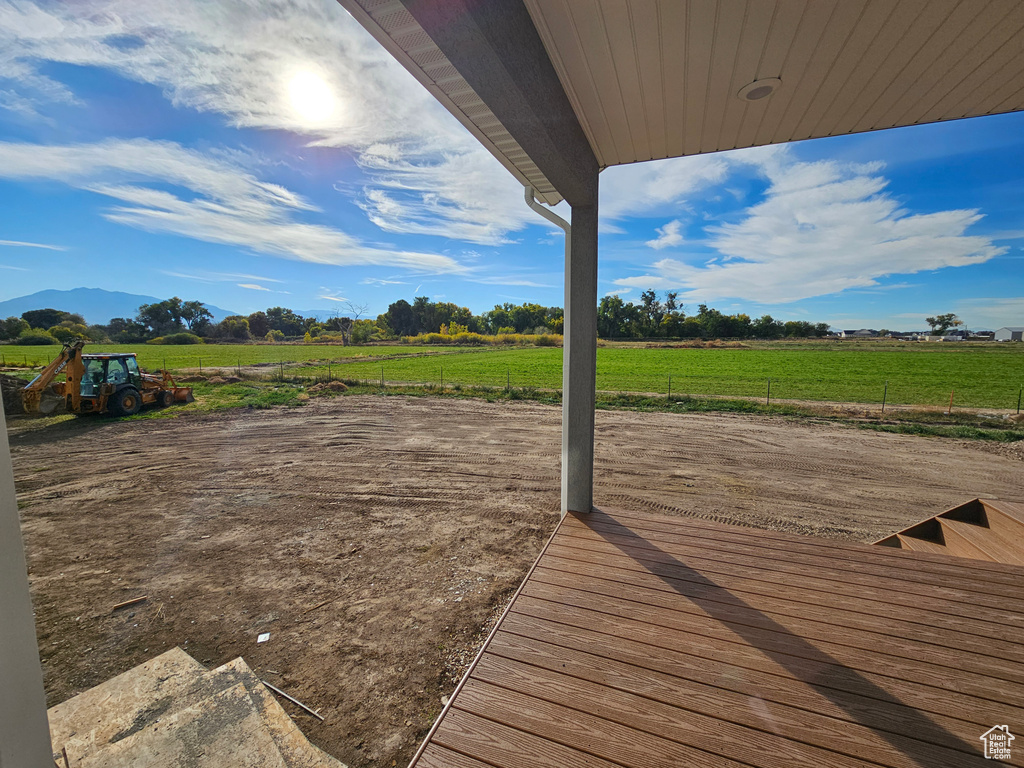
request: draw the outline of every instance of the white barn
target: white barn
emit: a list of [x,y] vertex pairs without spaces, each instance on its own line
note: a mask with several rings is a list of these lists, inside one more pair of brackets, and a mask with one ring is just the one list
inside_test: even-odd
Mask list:
[[995,341],[1020,341],[1024,340],[1024,327],[1003,327],[995,331],[994,337]]

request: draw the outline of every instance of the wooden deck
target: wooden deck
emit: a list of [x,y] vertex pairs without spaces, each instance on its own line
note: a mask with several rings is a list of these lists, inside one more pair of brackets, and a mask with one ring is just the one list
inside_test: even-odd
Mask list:
[[769,768],[927,768],[999,765],[984,758],[981,735],[999,723],[1019,737],[1010,765],[1024,764],[1024,567],[766,532],[685,519],[626,513],[588,515],[566,516],[412,763],[417,768],[566,768],[750,766]]

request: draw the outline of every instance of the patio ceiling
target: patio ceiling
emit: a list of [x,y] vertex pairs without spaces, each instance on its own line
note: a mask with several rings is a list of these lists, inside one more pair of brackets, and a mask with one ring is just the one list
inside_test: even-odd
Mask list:
[[[532,143],[538,125],[555,140],[574,129],[559,118],[560,101],[567,101],[598,167],[1024,110],[1024,4],[1017,0],[394,0],[341,0],[342,4],[480,140],[522,183],[533,186],[546,203],[573,198],[573,179],[551,165],[551,152]],[[758,99],[763,85],[775,86],[771,94]],[[525,104],[535,120],[522,122]],[[561,94],[550,93],[555,77]]]

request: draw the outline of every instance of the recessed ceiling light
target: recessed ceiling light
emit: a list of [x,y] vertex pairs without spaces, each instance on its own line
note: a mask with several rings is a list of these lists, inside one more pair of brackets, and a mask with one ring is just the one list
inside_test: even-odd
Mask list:
[[769,96],[777,90],[782,85],[782,81],[778,78],[764,78],[750,83],[739,90],[737,97],[745,101],[756,101],[761,100]]

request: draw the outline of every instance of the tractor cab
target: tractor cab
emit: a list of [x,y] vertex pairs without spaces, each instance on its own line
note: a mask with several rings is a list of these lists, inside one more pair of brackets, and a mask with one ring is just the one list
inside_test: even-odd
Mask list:
[[80,386],[80,396],[90,398],[99,397],[104,384],[112,385],[114,390],[125,384],[130,384],[137,389],[141,389],[141,375],[135,354],[91,354],[82,356],[83,370]]

